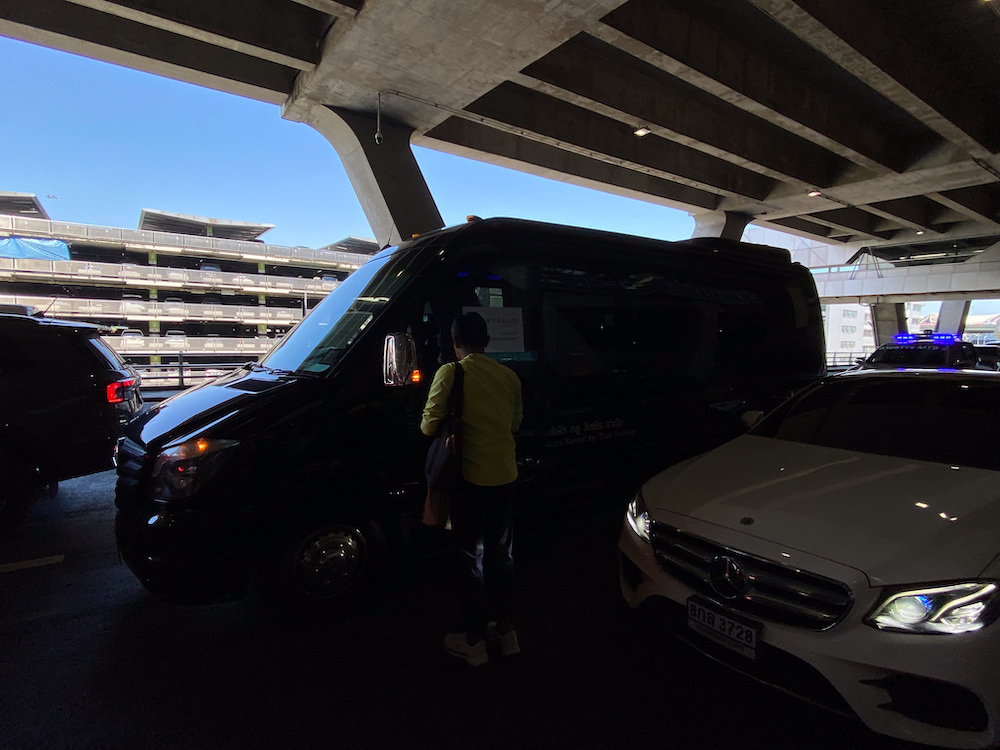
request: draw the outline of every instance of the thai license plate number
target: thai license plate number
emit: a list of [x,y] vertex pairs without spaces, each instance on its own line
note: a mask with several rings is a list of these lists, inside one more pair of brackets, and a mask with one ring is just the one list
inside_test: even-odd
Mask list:
[[762,629],[761,625],[733,615],[698,597],[692,597],[687,600],[687,611],[688,627],[713,641],[750,659],[756,659],[757,647]]

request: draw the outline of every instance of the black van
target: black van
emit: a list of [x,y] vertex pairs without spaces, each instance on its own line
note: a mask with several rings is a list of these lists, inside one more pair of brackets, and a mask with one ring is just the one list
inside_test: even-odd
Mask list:
[[405,519],[418,517],[424,494],[422,467],[428,442],[417,427],[435,368],[453,357],[448,330],[455,315],[473,308],[487,319],[492,339],[487,352],[515,370],[522,380],[525,417],[518,441],[521,528],[537,527],[625,502],[640,481],[679,459],[707,449],[742,432],[744,410],[767,409],[826,372],[820,305],[809,269],[790,262],[788,251],[715,239],[667,242],[512,219],[490,219],[429,233],[378,253],[332,292],[260,362],[162,402],[135,420],[119,443],[116,528],[119,550],[135,574],[154,593],[179,603],[238,597],[256,564],[292,599],[325,602],[353,592],[404,537]]

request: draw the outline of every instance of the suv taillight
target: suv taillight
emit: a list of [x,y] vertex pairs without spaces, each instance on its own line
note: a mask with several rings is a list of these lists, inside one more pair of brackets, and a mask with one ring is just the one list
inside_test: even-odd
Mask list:
[[127,378],[110,383],[106,389],[107,402],[112,403],[120,403],[125,401],[129,390],[135,386],[137,381],[136,378]]

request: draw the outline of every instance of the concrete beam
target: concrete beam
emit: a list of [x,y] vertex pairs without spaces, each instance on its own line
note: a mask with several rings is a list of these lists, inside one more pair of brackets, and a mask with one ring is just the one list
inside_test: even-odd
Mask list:
[[[733,13],[741,9],[734,4],[724,11],[696,0],[665,3],[660,0],[634,0],[603,19],[605,26],[596,32],[602,39],[743,110],[800,137],[818,143],[837,155],[877,174],[902,171],[913,159],[913,147],[896,134],[883,131],[864,109],[825,87],[823,80],[811,75],[812,69],[797,66],[795,50],[753,47],[748,44],[745,25]],[[728,29],[723,23],[729,15]]]
[[904,303],[876,303],[871,306],[875,342],[876,346],[891,342],[896,334],[907,331],[908,327]]
[[555,89],[539,89],[582,107],[599,111],[618,120],[646,126],[655,134],[741,166],[751,165],[754,169],[777,179],[798,180],[806,186],[831,186],[838,175],[847,169],[847,162],[829,151],[720,99],[693,95],[689,84],[596,38],[581,34],[523,70],[524,76],[549,84]]
[[323,37],[330,24],[329,18],[324,14],[300,5],[287,7],[280,13],[265,14],[271,5],[261,0],[215,0],[209,3],[198,0],[66,0],[68,2],[140,24],[302,70],[311,69],[320,60],[317,40]]
[[915,196],[911,198],[877,202],[866,206],[866,210],[879,215],[889,217],[917,231],[929,231],[940,234],[946,231],[948,223],[944,217],[945,209],[941,204],[923,196]]
[[652,135],[640,139],[633,134],[634,128],[589,110],[508,82],[496,88],[466,107],[466,111],[484,116],[523,131],[526,138],[533,134],[578,148],[615,163],[696,187],[736,197],[763,200],[776,185],[774,180],[700,152]]
[[872,214],[860,208],[854,207],[843,207],[836,209],[813,213],[811,219],[821,224],[846,231],[856,236],[866,236],[876,239],[889,240],[896,232],[882,230],[877,227],[878,218]]
[[695,215],[695,227],[691,238],[712,237],[740,241],[745,229],[753,217],[748,215],[731,212],[715,211]]
[[1000,253],[987,252],[960,263],[951,264],[896,266],[886,262],[867,263],[860,268],[828,268],[814,276],[820,298],[825,302],[842,302],[865,303],[898,302],[917,299],[948,300],[994,299],[1000,296]]
[[441,228],[443,221],[410,147],[411,128],[382,119],[381,126],[382,142],[375,142],[379,123],[374,116],[316,105],[304,106],[299,102],[295,107],[286,107],[285,118],[307,123],[323,135],[337,151],[378,243],[382,246],[396,244],[414,235]]
[[293,2],[318,10],[326,14],[345,20],[351,20],[360,10],[364,4],[364,0],[293,0]]
[[713,210],[719,202],[715,195],[656,175],[638,171],[591,156],[584,149],[576,150],[536,140],[529,140],[486,123],[461,117],[452,117],[414,141],[418,145],[531,173],[543,177],[685,210],[694,206]]
[[965,188],[936,193],[931,195],[934,200],[947,207],[974,221],[983,223],[994,228],[1000,228],[1000,189],[995,185]]
[[935,332],[946,333],[954,333],[961,335],[964,331],[967,317],[971,304],[971,300],[943,300],[938,314]]
[[[954,68],[956,55],[938,55],[933,52],[948,47],[948,41],[940,38],[940,29],[905,26],[901,19],[884,12],[880,5],[869,0],[839,0],[835,4],[824,0],[749,0],[755,5],[825,55],[837,61],[849,72],[946,139],[960,146],[972,156],[988,159],[999,147],[996,127],[989,127],[983,105],[969,95],[965,86],[956,86],[955,81],[964,80],[970,86],[980,74],[980,70],[968,69],[962,73]],[[961,45],[961,39],[952,39],[950,43]],[[920,23],[926,27],[926,19],[922,15]]]
[[4,0],[0,5],[0,34],[30,42],[65,50],[97,59],[273,103],[281,103],[293,88],[297,69],[158,28],[150,27],[133,20],[111,15],[64,0]]

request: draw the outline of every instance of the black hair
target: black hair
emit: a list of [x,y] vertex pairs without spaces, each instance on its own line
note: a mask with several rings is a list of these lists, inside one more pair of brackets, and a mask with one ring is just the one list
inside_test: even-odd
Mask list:
[[480,314],[473,312],[466,312],[455,318],[451,328],[451,333],[454,340],[469,349],[476,350],[484,350],[489,340],[487,324]]

